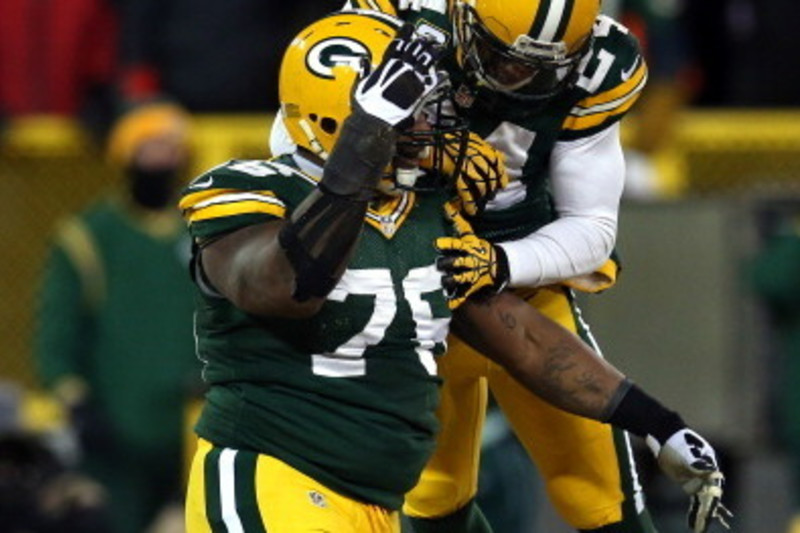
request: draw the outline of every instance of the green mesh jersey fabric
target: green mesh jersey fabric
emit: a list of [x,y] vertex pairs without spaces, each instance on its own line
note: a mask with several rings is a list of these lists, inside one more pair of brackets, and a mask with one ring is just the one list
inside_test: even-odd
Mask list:
[[[437,193],[405,195],[390,209],[369,213],[355,256],[320,312],[311,319],[262,318],[243,313],[224,298],[200,292],[196,321],[198,352],[204,363],[203,377],[211,386],[197,430],[198,434],[216,445],[271,454],[333,489],[360,500],[395,509],[400,507],[404,493],[413,486],[434,446],[439,381],[435,369],[435,358],[442,354],[450,315],[441,288],[440,274],[435,268],[434,239],[450,231],[442,209],[445,197]],[[200,244],[241,227],[286,217],[315,185],[315,180],[293,168],[291,158],[269,161],[232,161],[197,178],[185,191],[181,204],[193,236]]]

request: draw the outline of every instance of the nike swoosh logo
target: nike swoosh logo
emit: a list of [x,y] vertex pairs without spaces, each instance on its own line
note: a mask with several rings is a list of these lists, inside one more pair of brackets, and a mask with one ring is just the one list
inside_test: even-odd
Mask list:
[[189,188],[195,189],[196,188],[207,188],[211,186],[213,182],[213,178],[209,175],[205,180],[199,181],[195,181],[195,182],[191,184]]
[[638,67],[641,60],[637,57],[636,61],[634,63],[630,68],[630,69],[622,71],[621,74],[621,78],[623,81],[627,81],[631,77]]

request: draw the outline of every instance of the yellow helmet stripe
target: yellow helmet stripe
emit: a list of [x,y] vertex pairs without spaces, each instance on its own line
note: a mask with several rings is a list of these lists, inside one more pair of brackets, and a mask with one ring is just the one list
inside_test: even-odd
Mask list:
[[565,40],[565,36],[569,25],[572,19],[573,13],[574,8],[575,10],[575,0],[566,0],[565,4],[562,9],[563,14],[557,31],[554,40],[558,40],[560,41]]
[[551,0],[540,0],[538,3],[539,5],[535,12],[535,16],[528,35],[532,38],[538,40],[540,39],[543,32],[550,13]]
[[574,0],[541,0],[532,28],[528,35],[537,40],[547,42],[556,42],[562,38],[570,17]]

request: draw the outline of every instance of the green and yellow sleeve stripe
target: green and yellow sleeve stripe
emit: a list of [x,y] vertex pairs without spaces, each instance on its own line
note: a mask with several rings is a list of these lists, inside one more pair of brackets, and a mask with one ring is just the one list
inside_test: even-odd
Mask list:
[[183,197],[179,205],[184,214],[184,218],[190,225],[197,222],[249,214],[262,214],[269,215],[279,218],[284,218],[286,213],[286,205],[271,191],[246,191],[227,189],[212,189],[189,194]]
[[647,81],[647,68],[645,62],[639,60],[639,65],[629,77],[620,84],[609,90],[581,100],[570,112],[563,125],[563,129],[575,133],[585,130],[590,130],[620,119],[633,105],[639,97]]

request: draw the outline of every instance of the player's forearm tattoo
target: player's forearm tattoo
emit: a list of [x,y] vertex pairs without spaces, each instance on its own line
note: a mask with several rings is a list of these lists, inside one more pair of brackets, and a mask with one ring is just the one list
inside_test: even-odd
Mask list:
[[474,304],[491,307],[497,320],[508,334],[524,335],[531,356],[526,359],[534,366],[522,365],[526,368],[518,377],[543,397],[570,411],[594,418],[598,416],[609,403],[611,395],[606,386],[606,378],[601,367],[596,367],[595,355],[591,354],[580,343],[579,339],[565,338],[555,329],[543,323],[523,323],[513,309],[503,305],[496,305],[496,299],[476,300]]
[[517,325],[517,321],[516,317],[514,317],[512,313],[500,310],[498,313],[501,323],[510,331],[515,329]]
[[541,387],[549,394],[559,398],[566,406],[570,406],[578,412],[591,416],[595,416],[601,412],[608,403],[609,397],[603,386],[601,378],[594,369],[586,367],[584,363],[585,359],[571,346],[567,343],[559,343],[554,346],[546,347],[540,382]]

